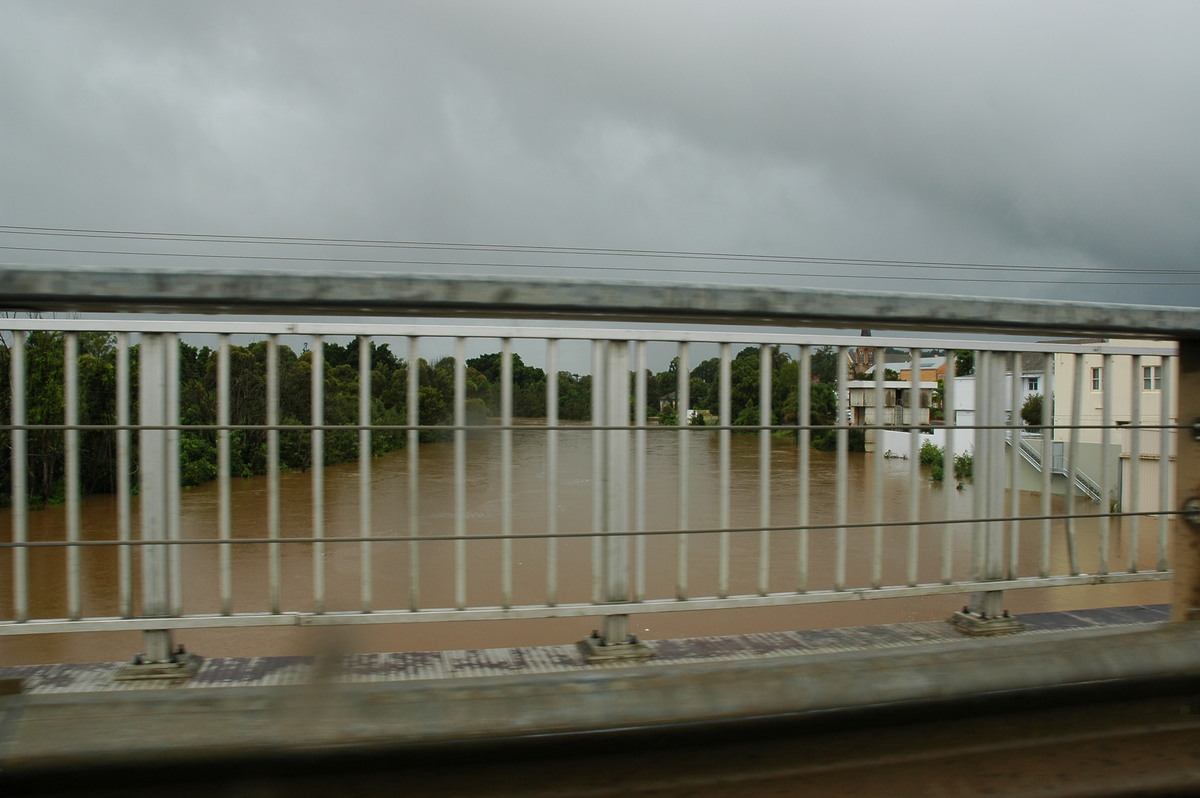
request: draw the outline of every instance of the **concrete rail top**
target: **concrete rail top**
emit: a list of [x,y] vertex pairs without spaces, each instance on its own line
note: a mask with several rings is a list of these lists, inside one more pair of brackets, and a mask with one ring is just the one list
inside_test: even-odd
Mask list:
[[0,265],[0,309],[45,312],[61,311],[404,316],[635,321],[772,326],[859,327],[865,323],[885,329],[952,329],[1031,334],[1128,335],[1137,337],[1192,338],[1200,336],[1200,315],[1190,308],[827,290],[668,283],[346,272],[335,275],[282,271],[151,269],[74,266],[69,268]]

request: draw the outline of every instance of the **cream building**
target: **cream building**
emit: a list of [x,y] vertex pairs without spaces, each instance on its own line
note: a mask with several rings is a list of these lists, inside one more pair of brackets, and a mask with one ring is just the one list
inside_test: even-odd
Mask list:
[[[1165,442],[1169,456],[1174,457],[1170,442],[1173,436],[1158,429],[1135,429],[1141,425],[1175,424],[1179,415],[1172,385],[1177,385],[1177,359],[1172,357],[1178,345],[1170,341],[1110,340],[1096,343],[1094,352],[1080,355],[1058,354],[1054,356],[1052,417],[1054,440],[1062,443],[1063,456],[1069,457],[1073,444],[1078,457],[1076,465],[1104,487],[1104,493],[1126,511],[1145,510],[1160,506],[1160,464]],[[1078,419],[1073,425],[1072,417],[1077,411]],[[1164,367],[1164,354],[1170,358]]]
[[[1021,490],[1043,491],[1042,462],[1047,459],[1052,473],[1051,490],[1061,495],[1067,491],[1067,475],[1072,461],[1079,476],[1074,494],[1082,500],[1107,498],[1107,505],[1129,512],[1153,510],[1164,505],[1160,472],[1163,445],[1173,459],[1172,435],[1151,427],[1178,422],[1177,404],[1172,386],[1177,384],[1176,343],[1167,341],[1131,340],[1051,341],[1092,350],[1083,353],[1023,354],[1015,369],[1019,375],[1014,398],[1013,369],[1004,378],[1004,400],[1009,423],[1018,422],[1021,408],[1030,395],[1043,395],[1044,408],[1050,408],[1050,445],[1043,448],[1042,431],[1027,429],[1009,439],[1008,452],[1012,457],[1011,440],[1018,440],[1018,483]],[[945,413],[957,425],[970,427],[976,423],[976,379],[974,375],[955,379],[953,405]],[[909,433],[884,430],[881,445],[895,451],[909,452]],[[960,429],[952,438],[955,454],[974,451],[974,431]],[[945,447],[945,429],[937,426],[920,438]],[[1174,503],[1168,483],[1166,505]]]

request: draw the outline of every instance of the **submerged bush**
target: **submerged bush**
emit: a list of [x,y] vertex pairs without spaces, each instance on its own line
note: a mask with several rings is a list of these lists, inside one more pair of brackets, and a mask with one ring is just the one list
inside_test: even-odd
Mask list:
[[957,479],[964,480],[973,479],[973,471],[974,459],[972,454],[968,453],[964,453],[956,456],[954,460],[955,475]]
[[928,466],[940,466],[943,460],[944,455],[944,451],[943,447],[938,446],[931,441],[926,440],[922,445],[919,452],[919,461],[921,465]]
[[[930,467],[930,478],[936,482],[941,482],[945,480],[944,448],[936,445],[930,441],[926,441],[922,444],[919,454],[919,461],[921,465]],[[965,453],[954,456],[954,475],[957,480],[969,480],[973,479],[974,458],[972,453]]]

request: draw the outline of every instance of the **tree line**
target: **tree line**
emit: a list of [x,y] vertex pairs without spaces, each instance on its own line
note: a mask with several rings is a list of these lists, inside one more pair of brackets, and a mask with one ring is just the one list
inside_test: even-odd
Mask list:
[[[454,357],[409,363],[373,340],[370,346],[370,424],[403,426],[408,420],[408,378],[413,368],[418,385],[417,424],[430,427],[453,425]],[[64,333],[37,331],[26,335],[25,423],[31,425],[64,424]],[[113,333],[78,333],[79,425],[115,425],[117,420],[117,342]],[[267,414],[267,341],[230,347],[229,405],[231,426],[265,425]],[[217,351],[179,341],[179,400],[181,425],[217,425]],[[359,424],[359,346],[357,338],[345,344],[323,342],[324,425]],[[65,488],[66,436],[62,430],[32,430],[27,433],[27,491],[34,504],[62,500]],[[278,415],[281,425],[302,427],[312,422],[311,390],[313,351],[278,345]],[[496,352],[465,360],[466,423],[483,425],[500,413],[502,355]],[[117,438],[114,430],[80,430],[78,434],[81,467],[80,484],[83,493],[112,493],[117,489]],[[747,346],[731,361],[732,424],[749,426],[759,425],[760,349]],[[799,363],[776,347],[771,352],[771,425],[798,424]],[[186,487],[217,478],[217,430],[185,430],[180,434],[181,482]],[[812,353],[811,425],[833,425],[836,417],[836,353],[828,347]],[[512,355],[512,405],[515,418],[545,417],[548,374]],[[237,477],[264,474],[268,465],[267,430],[239,429],[230,431],[231,473]],[[557,378],[559,419],[584,421],[591,416],[591,376],[559,371]],[[719,408],[719,357],[697,364],[688,374],[691,408],[716,413]],[[302,471],[312,465],[311,432],[300,430],[279,433],[280,467]],[[322,459],[329,465],[354,461],[359,455],[359,437],[355,429],[326,431]],[[677,357],[664,372],[646,372],[648,416],[660,417],[660,401],[677,389],[679,361]],[[0,432],[0,503],[10,503],[12,434]],[[381,429],[371,433],[371,453],[376,456],[406,446],[406,431]],[[131,418],[137,420],[138,346],[130,347]],[[0,380],[11,386],[11,349],[8,341],[0,341]],[[835,448],[836,432],[815,431],[812,445],[824,449]],[[422,429],[420,442],[449,440],[450,430]],[[12,390],[0,393],[0,418],[11,419]],[[130,434],[131,464],[137,484],[137,436]],[[851,449],[861,449],[861,431],[851,430]],[[672,411],[661,412],[661,423],[677,423]]]

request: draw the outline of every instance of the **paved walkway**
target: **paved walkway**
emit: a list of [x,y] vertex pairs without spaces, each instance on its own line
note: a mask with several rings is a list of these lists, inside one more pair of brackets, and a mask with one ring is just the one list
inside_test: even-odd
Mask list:
[[[590,672],[631,667],[654,667],[705,662],[764,659],[802,655],[909,647],[971,640],[943,621],[875,626],[649,641],[655,658],[633,662],[585,663],[575,645],[345,655],[334,661],[312,657],[205,658],[195,677],[189,680],[113,681],[113,677],[126,663],[62,664],[0,667],[0,680],[19,680],[23,694],[39,694],[158,690],[189,690],[218,687],[257,687],[311,683],[317,679],[351,683],[390,682],[538,673]],[[1169,620],[1169,605],[1151,605],[1022,615],[1026,637],[1067,630],[1085,630],[1158,623]]]

